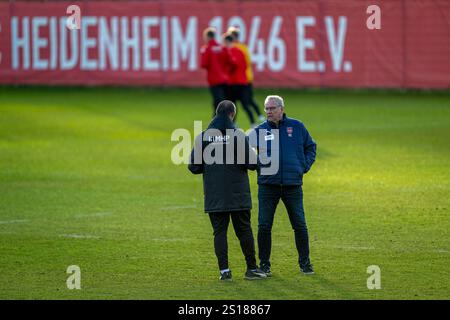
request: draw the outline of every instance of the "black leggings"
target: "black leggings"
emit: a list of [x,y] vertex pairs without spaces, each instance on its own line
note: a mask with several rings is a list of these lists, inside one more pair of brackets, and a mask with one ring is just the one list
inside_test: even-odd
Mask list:
[[227,232],[230,219],[231,218],[236,235],[240,241],[240,245],[245,258],[248,269],[256,269],[256,264],[254,238],[251,227],[250,218],[250,213],[249,209],[244,211],[238,211],[229,213],[225,212],[219,212],[209,213],[209,215],[214,232],[214,243],[215,253],[217,257],[220,270],[229,269],[228,260],[228,255]]
[[216,112],[216,109],[219,103],[224,100],[227,99],[228,93],[229,90],[227,85],[225,84],[219,84],[221,85],[210,86],[210,90],[213,100],[212,105],[213,109],[213,113],[212,117],[214,117]]
[[248,86],[246,85],[231,85],[230,88],[230,99],[236,106],[236,102],[239,101],[247,114],[248,117],[251,124],[254,124],[255,122],[253,114],[250,108],[251,102],[251,93]]
[[261,116],[262,114],[259,107],[254,98],[253,87],[252,83],[250,83],[248,84],[248,88],[250,99],[250,104],[258,116]]

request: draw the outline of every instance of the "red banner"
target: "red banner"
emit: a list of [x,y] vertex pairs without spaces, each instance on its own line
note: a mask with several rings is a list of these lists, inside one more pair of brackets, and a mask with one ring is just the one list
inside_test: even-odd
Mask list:
[[202,32],[208,25],[216,27],[221,34],[229,25],[240,26],[242,39],[249,47],[255,75],[254,85],[258,87],[393,87],[416,88],[450,88],[450,0],[393,0],[365,1],[358,0],[284,1],[167,1],[137,2],[103,1],[99,2],[0,2],[0,84],[43,84],[94,85],[105,84],[171,86],[206,86],[206,72],[199,66],[199,52],[203,43]]

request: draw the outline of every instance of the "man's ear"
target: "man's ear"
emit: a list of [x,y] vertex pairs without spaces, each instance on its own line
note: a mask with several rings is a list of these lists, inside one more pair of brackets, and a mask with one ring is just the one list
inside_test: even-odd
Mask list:
[[231,120],[234,120],[236,113],[234,112],[232,113],[230,113],[229,116]]

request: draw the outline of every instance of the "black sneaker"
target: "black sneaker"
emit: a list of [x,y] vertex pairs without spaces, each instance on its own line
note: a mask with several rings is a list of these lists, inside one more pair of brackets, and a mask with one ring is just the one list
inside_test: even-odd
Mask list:
[[247,270],[244,278],[248,280],[255,280],[264,279],[268,277],[266,275],[262,270],[258,269],[252,270],[248,269]]
[[308,263],[307,265],[303,266],[300,267],[302,273],[307,275],[311,275],[314,274],[314,270],[313,269],[312,264]]
[[261,265],[261,270],[265,273],[267,277],[271,277],[272,275],[271,270],[269,265]]
[[221,274],[219,280],[224,281],[232,281],[232,276],[231,271],[226,271],[222,273]]

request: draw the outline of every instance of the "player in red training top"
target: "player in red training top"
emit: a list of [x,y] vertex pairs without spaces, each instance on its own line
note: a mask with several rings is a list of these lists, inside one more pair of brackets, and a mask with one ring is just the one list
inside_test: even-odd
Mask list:
[[222,36],[224,43],[224,45],[229,48],[232,58],[236,63],[228,68],[229,81],[230,89],[230,99],[235,105],[237,101],[239,101],[247,114],[249,120],[252,127],[255,127],[256,125],[254,117],[250,108],[250,101],[251,97],[249,96],[247,88],[248,86],[248,79],[246,73],[247,68],[247,64],[245,56],[243,52],[238,47],[233,45],[233,37],[230,33],[226,33]]
[[201,67],[207,70],[207,79],[210,91],[213,98],[213,117],[214,117],[218,104],[222,101],[228,99],[228,90],[229,76],[226,69],[234,66],[235,62],[230,53],[230,49],[222,45],[215,40],[216,32],[214,28],[208,26],[203,33],[204,44],[201,49]]
[[266,120],[264,115],[261,112],[259,107],[254,98],[253,89],[253,81],[254,77],[251,62],[251,56],[248,47],[243,43],[239,41],[240,33],[239,28],[235,27],[231,27],[226,31],[233,36],[233,45],[241,50],[244,54],[246,61],[247,66],[246,73],[248,84],[245,90],[245,94],[249,96],[249,101],[250,105],[257,115],[260,122],[262,122]]

